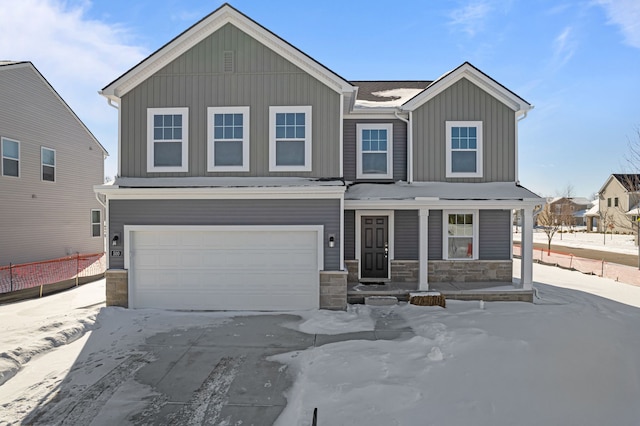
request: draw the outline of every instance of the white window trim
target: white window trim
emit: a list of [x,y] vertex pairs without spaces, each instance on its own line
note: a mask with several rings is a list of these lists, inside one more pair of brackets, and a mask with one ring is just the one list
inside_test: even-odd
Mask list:
[[[103,227],[102,210],[98,209],[92,209],[90,215],[91,226],[90,231],[92,238],[96,238],[103,237],[104,230],[103,232]],[[100,230],[99,235],[93,235],[93,226],[97,224],[97,225],[100,225]],[[93,213],[97,211],[100,215],[99,222],[97,223],[93,222]]]
[[[207,107],[207,138],[208,142],[207,149],[207,172],[225,172],[250,171],[250,137],[249,133],[250,129],[250,107]],[[214,114],[243,114],[243,130],[242,149],[243,157],[241,166],[215,166]],[[223,141],[231,141],[226,139],[220,139]],[[235,139],[233,141],[239,141]]]
[[[21,174],[21,142],[10,138],[2,137],[0,140],[0,167],[2,170],[1,174],[3,177],[16,178],[20,178]],[[4,143],[5,139],[7,141],[14,142],[18,144],[18,176],[5,175],[4,166]],[[11,160],[16,160],[8,157],[7,158]]]
[[[356,139],[357,149],[357,170],[356,179],[393,179],[393,123],[358,123],[356,126],[357,135]],[[387,174],[365,174],[362,170],[362,157],[363,153],[362,148],[362,130],[380,130],[382,129],[387,130],[387,149],[386,153],[387,157]]]
[[[443,210],[443,226],[442,230],[443,246],[443,260],[458,261],[462,261],[477,260],[479,257],[479,210]],[[470,258],[449,258],[448,255],[449,251],[448,221],[448,216],[451,214],[473,214],[472,257]]]
[[[42,146],[41,147],[41,166],[40,173],[41,181],[46,182],[55,183],[57,179],[57,153],[55,149],[50,148]],[[44,156],[43,153],[45,149],[52,151],[53,151],[54,155],[54,164],[53,166],[46,164],[44,164],[43,159]],[[54,171],[54,177],[53,181],[49,181],[44,179],[43,167],[45,166],[49,167],[53,167]]]
[[[312,118],[312,106],[269,106],[269,171],[277,172],[300,171],[312,171]],[[278,166],[276,163],[276,146],[275,119],[277,113],[305,113],[305,164],[301,166]]]
[[[464,178],[473,177],[483,177],[483,121],[446,121],[446,178],[455,178],[460,177]],[[476,169],[476,172],[470,173],[452,172],[452,162],[451,131],[452,127],[476,127],[477,129]]]
[[[188,107],[180,107],[178,108],[147,108],[147,172],[187,172],[189,159],[188,154],[189,135],[188,130]],[[182,162],[181,166],[170,167],[166,166],[158,167],[154,167],[154,148],[153,125],[153,118],[155,114],[167,114],[182,115]]]

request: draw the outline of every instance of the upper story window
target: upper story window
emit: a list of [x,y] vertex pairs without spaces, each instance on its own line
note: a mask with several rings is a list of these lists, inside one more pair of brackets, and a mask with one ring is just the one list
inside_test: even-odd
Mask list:
[[392,143],[393,127],[391,123],[388,124],[356,124],[357,136],[357,178],[389,179],[393,178],[392,161]]
[[19,177],[20,163],[20,142],[6,138],[2,138],[1,141],[2,169],[2,175],[4,176]]
[[482,166],[482,133],[482,122],[478,121],[446,121],[446,164],[447,168],[446,177],[482,177],[483,173]]
[[92,237],[101,237],[102,235],[102,227],[101,214],[101,210],[95,209],[91,211],[91,227]]
[[611,198],[607,198],[607,207],[611,207],[612,203],[611,205]]
[[44,147],[41,147],[41,177],[43,181],[55,182],[56,155],[56,151],[52,149]]
[[269,110],[269,171],[311,171],[312,127],[311,106],[271,106]]
[[614,206],[617,207],[619,206],[619,199],[620,198],[616,197],[614,199]]
[[148,108],[147,135],[148,135],[147,146],[147,172],[183,172],[188,171],[188,108]]
[[444,249],[443,251],[447,260],[464,259],[477,259],[477,243],[478,238],[477,221],[476,219],[477,215],[477,211],[448,211],[443,215],[445,222],[444,226],[446,230],[443,243]]
[[249,126],[250,122],[249,107],[208,107],[208,171],[249,171]]

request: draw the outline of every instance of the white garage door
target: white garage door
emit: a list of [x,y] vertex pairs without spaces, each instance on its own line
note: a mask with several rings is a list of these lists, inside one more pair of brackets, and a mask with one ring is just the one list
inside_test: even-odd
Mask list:
[[156,227],[125,227],[125,234],[128,238],[129,255],[128,259],[130,306],[134,308],[153,308],[199,310],[274,310],[317,309],[319,305],[319,271],[322,267],[321,227]]

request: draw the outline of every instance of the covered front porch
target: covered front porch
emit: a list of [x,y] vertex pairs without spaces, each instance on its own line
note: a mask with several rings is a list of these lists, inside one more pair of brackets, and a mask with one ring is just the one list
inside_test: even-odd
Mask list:
[[[534,290],[531,288],[525,289],[520,286],[518,278],[511,283],[502,281],[468,282],[446,282],[430,283],[428,291],[439,292],[449,300],[473,300],[494,301],[510,301],[533,302]],[[410,293],[415,293],[421,290],[418,282],[389,282],[373,284],[357,283],[347,283],[347,295],[348,303],[353,304],[364,303],[366,297],[375,296],[388,296],[395,297],[400,301],[408,301]]]

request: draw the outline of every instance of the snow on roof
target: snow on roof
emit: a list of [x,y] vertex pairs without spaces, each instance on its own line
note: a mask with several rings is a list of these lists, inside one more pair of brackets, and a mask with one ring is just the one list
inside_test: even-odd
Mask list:
[[137,188],[157,188],[178,187],[191,188],[204,187],[226,188],[243,187],[307,187],[330,186],[344,186],[344,182],[338,179],[333,180],[279,177],[275,178],[263,177],[188,177],[166,178],[141,178],[119,177],[115,179],[114,184],[120,187]]
[[367,100],[359,99],[355,101],[354,108],[367,108],[396,107],[400,106],[423,91],[425,89],[415,88],[396,88],[382,91],[374,92],[370,94],[380,99],[378,100]]
[[595,201],[594,201],[590,203],[594,204],[592,206],[592,207],[585,212],[584,216],[599,216],[599,203]]
[[417,182],[410,184],[403,182],[399,182],[392,184],[371,184],[363,183],[350,185],[345,194],[345,200],[395,200],[425,198],[437,198],[441,200],[510,200],[539,199],[543,201],[539,196],[523,187],[510,182],[473,183],[475,184],[461,183],[435,182]]

